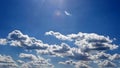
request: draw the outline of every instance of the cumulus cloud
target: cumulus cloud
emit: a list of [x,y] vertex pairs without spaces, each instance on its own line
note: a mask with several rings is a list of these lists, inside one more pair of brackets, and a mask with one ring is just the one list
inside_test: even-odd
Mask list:
[[[59,40],[63,40],[61,42],[61,44],[50,44],[44,43],[40,40],[22,33],[22,32],[18,30],[14,30],[8,34],[7,38],[1,38],[0,41],[0,45],[9,45],[13,47],[20,47],[26,50],[31,50],[31,52],[34,48],[35,53],[29,52],[31,54],[24,53],[20,53],[18,57],[20,58],[15,62],[11,57],[10,59],[12,59],[12,63],[14,63],[14,65],[19,66],[22,68],[38,68],[42,67],[47,68],[53,68],[54,66],[49,60],[41,57],[38,55],[47,55],[48,59],[50,57],[54,57],[59,59],[66,58],[70,60],[64,62],[60,62],[58,63],[68,65],[72,65],[76,68],[92,68],[91,64],[95,61],[97,62],[93,63],[101,67],[108,67],[112,66],[113,67],[118,65],[115,63],[114,63],[115,61],[120,59],[120,55],[116,53],[117,54],[112,54],[112,55],[108,52],[106,51],[117,49],[118,47],[119,46],[113,43],[114,40],[113,40],[108,37],[101,35],[99,35],[95,33],[84,33],[80,32],[76,34],[69,34],[65,35],[58,32],[50,31],[45,33],[46,35],[50,35],[53,36]],[[6,66],[9,62],[5,61],[7,62],[4,62]],[[3,65],[4,66],[3,61],[1,61]],[[7,60],[9,61],[11,60]]]
[[78,63],[74,66],[77,68],[91,68],[91,67],[83,63]]
[[53,52],[64,53],[70,50],[70,46],[65,43],[62,43],[58,49],[58,47],[54,47],[56,48],[53,50]]
[[31,60],[37,60],[37,57],[32,54],[28,54],[22,53],[18,56],[21,58]]
[[116,65],[116,64],[108,60],[104,60],[104,61],[98,64],[102,67],[115,67]]
[[21,65],[21,68],[53,68],[54,66],[45,62],[37,61],[31,61],[26,63]]
[[76,68],[90,68],[92,67],[88,66],[88,62],[80,61],[76,62],[72,60],[68,60],[64,62],[59,62],[59,64],[70,65],[72,65]]
[[[17,30],[15,30],[10,33],[8,35],[7,40],[9,41],[7,41],[11,46],[15,46],[22,47],[26,49],[46,49],[48,46],[48,44],[44,44],[41,40],[37,40],[37,39],[33,37],[29,37],[28,35],[24,35],[21,31]],[[4,41],[5,41],[5,40],[4,39]]]
[[11,56],[1,55],[0,56],[0,68],[18,68],[18,66]]
[[113,55],[112,55],[108,58],[111,60],[120,60],[120,54],[115,54]]
[[[31,54],[28,54],[22,53],[18,56],[23,59],[25,60],[23,61],[19,60],[18,62],[20,63],[21,68],[39,68],[43,67],[44,68],[49,68],[47,67],[52,68],[55,66],[51,64],[50,64],[48,59],[45,59],[39,56],[37,58],[35,55]],[[26,59],[27,61],[25,61]],[[28,59],[29,60],[27,60],[27,59]]]
[[0,39],[0,45],[6,45],[7,43],[7,39]]
[[45,35],[51,35],[61,40],[65,40],[72,41],[72,39],[58,32],[50,31],[48,32],[46,32]]
[[112,44],[113,40],[112,40],[108,37],[107,37],[93,33],[84,33],[80,32],[77,34],[72,34],[64,35],[58,32],[50,31],[45,33],[47,34],[45,35],[49,35],[54,36],[58,39],[63,40],[69,40],[69,41],[73,40],[75,45],[77,45],[77,46],[85,51],[94,50],[110,50],[108,49],[112,50],[118,48],[118,46],[114,44]]
[[78,60],[82,60],[86,61],[87,60],[91,60],[89,58],[89,54],[85,52],[82,52],[81,49],[75,48],[71,48],[71,50],[69,54],[66,56],[72,59]]
[[89,57],[93,60],[102,59],[110,59],[108,58],[112,56],[111,55],[103,52],[101,52],[94,55],[92,55]]
[[[111,39],[107,36],[108,37],[101,35],[100,35],[93,33],[84,33],[80,32],[77,34],[72,34],[64,35],[58,32],[50,31],[45,33],[47,34],[45,35],[50,35],[56,37],[57,39],[65,41],[65,40],[70,42],[76,45],[77,46],[71,47],[70,47],[69,51],[66,53],[68,54],[63,56],[70,58],[71,59],[86,61],[102,60],[111,59],[111,60],[120,57],[117,55],[113,55],[113,56],[109,54],[105,53],[105,51],[117,49],[118,47],[118,45],[113,44],[113,40]],[[69,63],[67,64],[70,64],[68,61],[64,63],[63,64]],[[80,65],[76,66],[79,67],[79,66]]]
[[76,63],[75,62],[71,60],[68,60],[64,62],[59,62],[59,64],[70,65],[75,65]]

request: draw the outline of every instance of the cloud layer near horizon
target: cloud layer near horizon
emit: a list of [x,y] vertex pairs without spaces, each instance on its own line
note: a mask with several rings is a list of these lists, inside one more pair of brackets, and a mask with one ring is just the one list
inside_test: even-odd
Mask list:
[[[118,48],[118,45],[114,44],[113,41],[115,40],[113,40],[108,37],[101,35],[100,35],[93,33],[84,33],[80,32],[77,34],[72,34],[64,35],[58,32],[50,31],[45,33],[45,35],[53,36],[59,40],[62,40],[62,43],[60,44],[49,44],[45,43],[41,40],[37,39],[34,37],[29,37],[29,36],[24,34],[20,31],[19,30],[15,30],[11,32],[10,32],[6,38],[1,38],[0,41],[0,45],[4,45],[14,47],[19,47],[24,49],[25,50],[35,51],[35,54],[31,53],[30,54],[24,53],[19,53],[21,54],[17,57],[20,59],[16,60],[13,57],[4,55],[0,55],[0,66],[3,68],[20,68],[18,67],[25,68],[38,68],[42,67],[47,68],[56,68],[54,64],[52,64],[52,60],[50,59],[48,58],[53,57],[55,58],[57,57],[58,59],[67,58],[68,60],[63,61],[59,61],[58,64],[69,65],[71,65],[75,67],[76,68],[94,68],[94,66],[90,64],[96,64],[98,68],[99,67],[103,67],[101,68],[108,67],[119,67],[118,63],[120,62],[116,60],[118,60],[120,59],[120,55],[116,53],[117,54],[111,54],[108,52],[106,51],[113,51]],[[46,57],[49,59],[46,59],[39,55],[48,55],[51,57]],[[71,45],[66,43],[66,41],[74,45],[75,46],[71,46]]]

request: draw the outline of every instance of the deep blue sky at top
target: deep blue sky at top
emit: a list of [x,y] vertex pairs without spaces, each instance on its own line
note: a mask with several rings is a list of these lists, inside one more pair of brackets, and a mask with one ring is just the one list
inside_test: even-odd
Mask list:
[[[6,37],[8,33],[16,29],[20,30],[24,33],[29,35],[32,36],[36,37],[45,41],[44,37],[43,37],[45,32],[52,30],[52,31],[56,31],[60,32],[64,34],[73,33],[83,32],[92,33],[96,33],[104,35],[109,35],[110,37],[117,38],[119,41],[120,35],[120,1],[118,0],[65,0],[65,3],[62,5],[59,4],[59,0],[58,1],[56,0],[0,0],[0,37]],[[67,15],[59,16],[55,16],[54,13],[57,9],[58,10],[61,12],[67,11],[73,15],[71,16],[65,16]]]

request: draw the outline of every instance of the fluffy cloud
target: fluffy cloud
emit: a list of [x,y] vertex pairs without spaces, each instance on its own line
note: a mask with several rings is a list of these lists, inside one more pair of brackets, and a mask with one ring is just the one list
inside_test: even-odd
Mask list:
[[89,54],[85,52],[82,52],[81,49],[75,48],[71,48],[71,50],[67,56],[68,57],[72,59],[78,60],[82,60],[86,61],[87,60],[91,60],[89,58]]
[[110,59],[108,58],[112,56],[111,55],[103,52],[101,52],[94,55],[92,55],[89,57],[93,60],[96,60],[99,59],[97,60],[102,59]]
[[62,40],[71,40],[69,41],[73,40],[75,45],[77,45],[77,46],[85,51],[94,50],[110,50],[108,49],[112,50],[117,48],[119,46],[112,44],[112,40],[110,39],[108,38],[110,37],[107,37],[93,33],[84,33],[80,32],[77,34],[72,34],[64,35],[58,32],[50,31],[45,33],[47,34],[45,35],[49,35],[54,36],[59,39]]
[[0,68],[18,68],[18,66],[14,60],[13,60],[11,56],[1,55],[0,56]]
[[120,60],[120,54],[115,54],[111,56],[108,58],[111,60]]
[[92,68],[86,64],[88,64],[88,63],[83,61],[79,61],[77,62],[70,60],[63,62],[59,62],[59,64],[70,65],[72,65],[76,68]]
[[32,54],[28,54],[22,53],[18,56],[21,58],[31,60],[37,60],[37,57]]
[[36,50],[38,54],[45,54],[55,56],[64,57],[66,54],[67,56],[71,48],[68,44],[64,43],[59,44],[61,45],[49,45],[49,47],[45,50]]
[[102,61],[104,62],[99,63],[100,66],[105,67],[115,67],[116,65],[116,64],[110,61],[106,60]]
[[64,43],[62,43],[59,48],[58,46],[53,47],[53,52],[62,53],[64,53],[70,50],[70,46]]
[[67,65],[65,64],[71,65],[75,65],[76,63],[75,62],[71,60],[68,60],[64,62],[59,62],[59,64],[62,64]]
[[[36,57],[36,56],[32,54],[28,54],[22,53],[18,56],[23,59],[25,60],[23,61],[19,60],[18,62],[22,64],[20,64],[21,68],[39,68],[43,67],[44,68],[49,68],[47,67],[52,68],[55,67],[47,61],[50,61],[47,59],[45,59],[41,57]],[[27,61],[25,61],[26,59]],[[27,60],[27,59],[28,59],[29,60]]]
[[53,68],[54,66],[45,62],[44,63],[40,61],[32,61],[28,62],[24,64],[21,65],[21,68]]
[[[47,55],[47,58],[52,57],[54,57],[60,59],[65,58],[66,60],[69,59],[69,60],[64,62],[60,62],[58,63],[68,65],[72,65],[76,68],[92,68],[90,67],[93,62],[95,61],[97,62],[93,63],[101,67],[108,67],[113,66],[111,67],[117,66],[117,64],[112,62],[114,62],[120,59],[120,55],[118,54],[114,54],[112,55],[108,52],[106,51],[117,49],[119,45],[113,44],[113,40],[108,37],[101,35],[100,35],[93,33],[84,33],[80,32],[77,34],[72,34],[64,35],[58,32],[50,31],[45,33],[46,35],[50,35],[55,37],[60,40],[62,40],[61,42],[63,43],[59,44],[50,44],[44,43],[40,40],[33,37],[31,37],[22,33],[22,32],[18,30],[14,30],[8,34],[7,38],[1,38],[0,41],[0,45],[8,45],[16,47],[20,47],[26,50],[30,50],[33,51],[34,48],[35,52],[33,55],[32,52],[30,52],[28,52],[32,54],[23,53],[25,52],[19,54],[19,59],[17,59],[17,63],[11,58],[6,59],[8,60],[8,61],[4,62],[0,60],[0,65],[7,65],[9,64],[8,68],[11,68],[11,66],[16,65],[16,68],[18,66],[22,68],[38,68],[42,67],[47,68],[52,68],[55,66],[48,62],[50,62],[50,61],[39,56],[40,55]],[[8,67],[4,67],[2,68],[6,68]],[[8,62],[9,60],[11,62]],[[10,64],[13,63],[13,65]],[[12,59],[10,60],[7,59]],[[6,60],[5,58],[4,60]],[[13,66],[12,68],[14,68]]]
[[9,34],[7,38],[8,39],[7,43],[8,41],[11,46],[15,46],[22,47],[26,49],[46,49],[48,46],[48,44],[44,44],[41,40],[37,40],[37,39],[33,37],[29,37],[28,35],[25,35],[18,30],[15,30],[10,33]]
[[7,44],[7,40],[5,39],[0,39],[0,45],[6,45]]
[[72,41],[72,39],[66,36],[61,34],[62,33],[51,31],[47,32],[46,31],[45,35],[50,35],[54,36],[59,39],[61,40],[65,40]]

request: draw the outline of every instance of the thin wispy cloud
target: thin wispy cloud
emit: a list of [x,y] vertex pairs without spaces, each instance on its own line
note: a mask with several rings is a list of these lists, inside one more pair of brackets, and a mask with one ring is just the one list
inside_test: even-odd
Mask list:
[[67,11],[64,11],[65,15],[70,16],[72,16],[72,14]]

